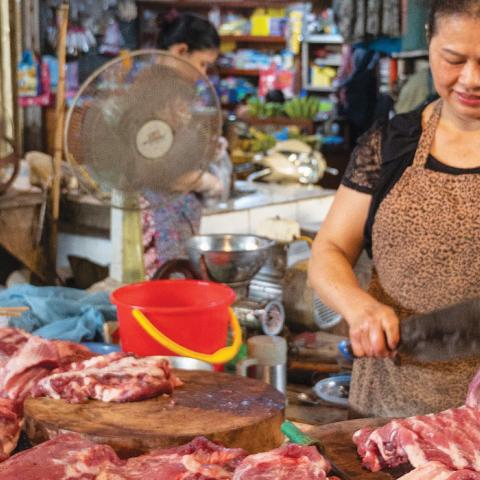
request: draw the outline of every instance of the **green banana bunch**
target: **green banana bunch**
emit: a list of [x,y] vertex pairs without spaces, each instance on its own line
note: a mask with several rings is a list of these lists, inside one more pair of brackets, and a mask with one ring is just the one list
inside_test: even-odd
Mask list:
[[320,99],[314,96],[309,96],[311,97],[294,98],[285,103],[284,110],[288,117],[295,119],[303,118],[304,119],[314,119],[321,110],[321,103]]
[[251,97],[247,102],[249,116],[257,118],[270,118],[278,116],[283,115],[283,105],[279,103],[269,102],[265,102],[257,97]]

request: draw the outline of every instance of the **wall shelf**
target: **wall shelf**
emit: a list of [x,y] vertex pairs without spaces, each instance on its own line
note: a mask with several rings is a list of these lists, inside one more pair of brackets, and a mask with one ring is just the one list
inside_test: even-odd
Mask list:
[[414,51],[410,51],[396,52],[392,54],[392,58],[399,59],[408,59],[423,58],[427,58],[429,54],[428,50],[412,50]]
[[265,36],[243,35],[222,35],[221,38],[222,41],[242,43],[260,43],[277,44],[284,45],[286,42],[285,38],[281,36]]
[[307,43],[330,44],[343,44],[344,42],[342,35],[324,34],[318,34],[316,35],[311,35],[303,39],[303,42]]
[[220,68],[218,72],[220,76],[243,76],[258,77],[260,74],[260,70],[256,69],[248,69],[226,68]]
[[297,2],[293,1],[284,1],[266,0],[261,2],[250,0],[211,0],[207,1],[197,0],[137,0],[138,6],[154,8],[157,7],[162,7],[166,8],[171,7],[179,9],[180,8],[192,8],[205,9],[209,10],[213,7],[225,8],[250,9],[258,8],[260,6],[265,8],[270,7],[284,7]]
[[338,89],[335,87],[318,87],[310,85],[306,85],[304,88],[308,91],[322,93],[333,93],[337,91]]

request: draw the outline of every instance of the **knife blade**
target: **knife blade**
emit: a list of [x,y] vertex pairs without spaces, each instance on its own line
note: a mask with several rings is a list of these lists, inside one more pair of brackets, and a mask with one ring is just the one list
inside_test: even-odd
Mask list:
[[[480,355],[480,298],[475,298],[427,313],[410,316],[400,322],[400,340],[396,352],[406,354],[422,361],[442,361],[466,358],[476,355]],[[352,352],[350,341],[346,347]]]
[[325,446],[318,440],[311,437],[303,432],[291,422],[286,419],[282,424],[281,429],[282,433],[292,442],[299,445],[312,446],[316,447],[320,454],[321,454],[327,459],[331,466],[331,470],[327,473],[330,477],[332,475],[337,477],[341,480],[352,480],[352,477],[350,476],[340,468],[325,455]]

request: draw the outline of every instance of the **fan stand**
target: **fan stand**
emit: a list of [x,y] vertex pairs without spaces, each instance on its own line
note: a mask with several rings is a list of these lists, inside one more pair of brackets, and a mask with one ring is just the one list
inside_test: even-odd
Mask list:
[[119,190],[112,190],[111,225],[111,233],[112,257],[110,267],[110,277],[124,284],[137,282],[145,280],[145,273],[143,253],[143,244],[141,218],[141,212],[139,204],[139,196]]

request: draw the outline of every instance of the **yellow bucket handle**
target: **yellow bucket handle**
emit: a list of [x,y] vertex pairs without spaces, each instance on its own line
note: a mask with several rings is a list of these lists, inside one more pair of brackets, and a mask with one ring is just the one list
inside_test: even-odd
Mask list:
[[212,354],[206,354],[193,351],[178,344],[158,330],[140,310],[136,309],[132,309],[132,314],[139,324],[150,337],[171,351],[180,356],[188,357],[204,361],[213,364],[223,364],[233,359],[239,351],[242,343],[242,331],[238,320],[232,308],[229,307],[230,322],[233,333],[233,341],[231,346],[221,348]]

